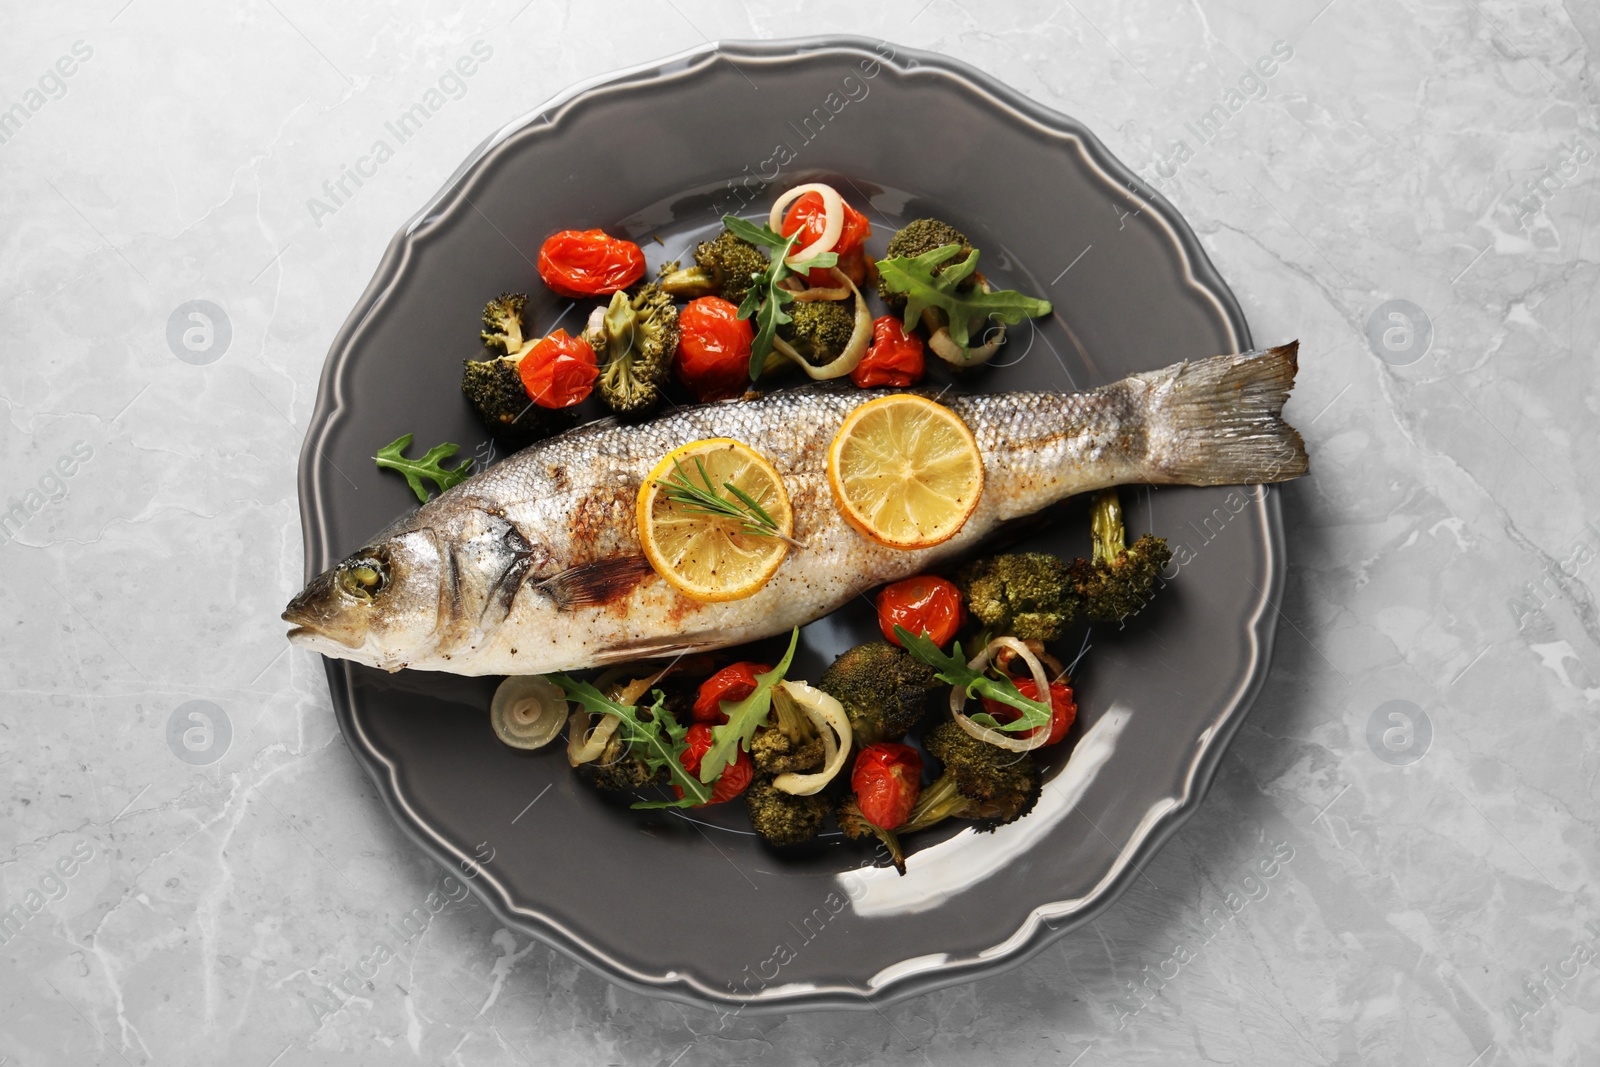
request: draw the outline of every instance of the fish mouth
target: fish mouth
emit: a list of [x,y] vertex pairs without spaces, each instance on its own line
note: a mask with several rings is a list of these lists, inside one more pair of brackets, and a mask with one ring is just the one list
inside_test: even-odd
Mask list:
[[308,607],[299,603],[299,597],[281,613],[280,619],[293,624],[285,636],[292,644],[319,649],[332,645],[352,649],[361,648],[361,642],[352,641],[333,630],[327,629],[320,625],[315,613]]
[[352,641],[337,634],[324,630],[312,625],[301,624],[291,627],[285,635],[290,644],[294,646],[338,658],[351,658],[350,653],[359,651],[364,647],[362,642]]
[[291,609],[285,611],[280,615],[283,620],[292,624],[285,636],[291,643],[300,644],[308,644],[319,638],[329,638],[330,636],[302,617],[297,617]]

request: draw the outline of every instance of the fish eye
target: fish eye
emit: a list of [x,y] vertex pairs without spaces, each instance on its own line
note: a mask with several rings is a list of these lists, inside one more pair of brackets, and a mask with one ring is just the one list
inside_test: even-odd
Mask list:
[[349,561],[340,568],[339,579],[341,587],[346,593],[361,599],[370,599],[383,591],[387,584],[388,574],[386,565],[380,560],[368,556]]

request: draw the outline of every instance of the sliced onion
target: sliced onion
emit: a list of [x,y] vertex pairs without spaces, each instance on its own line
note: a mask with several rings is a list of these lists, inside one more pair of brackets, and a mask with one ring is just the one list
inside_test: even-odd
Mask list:
[[782,221],[784,210],[790,203],[809,192],[816,192],[822,197],[825,213],[825,223],[822,237],[788,257],[788,261],[792,266],[803,268],[805,262],[818,255],[833,250],[842,233],[844,221],[844,206],[841,196],[832,186],[821,183],[808,183],[789,190],[776,199],[769,215],[768,226],[775,233],[781,233]]
[[615,699],[617,703],[632,706],[637,704],[639,700],[667,674],[673,669],[670,665],[648,677],[632,681],[621,690]]
[[[995,335],[981,346],[963,349],[952,339],[945,316],[935,308],[926,308],[923,314],[923,322],[929,332],[928,347],[943,360],[957,367],[969,367],[984,363],[994,356],[1005,340],[1006,328],[1004,322],[994,323]],[[993,292],[992,288],[986,280],[981,280],[978,285],[983,292]]]
[[848,716],[839,701],[830,695],[805,683],[785,680],[779,684],[807,714],[822,737],[825,753],[824,766],[821,771],[807,774],[786,773],[773,778],[774,787],[790,795],[805,796],[814,795],[827,785],[844,766],[852,744],[853,735]]
[[606,341],[605,320],[608,308],[607,304],[594,307],[584,326],[581,336],[597,353],[604,353],[607,346]]
[[503,681],[494,694],[490,709],[491,726],[501,741],[513,747],[530,750],[542,748],[559,735],[562,725],[567,721],[567,703],[558,687],[544,676],[512,676]]
[[580,708],[572,711],[569,721],[569,738],[567,754],[569,764],[574,767],[597,760],[621,723],[621,719],[614,715],[602,716],[599,725],[591,729],[594,717]]
[[799,301],[810,302],[826,300],[831,301],[847,299],[851,294],[847,287],[827,287],[813,286],[796,291],[795,299]]
[[872,336],[872,315],[863,296],[850,279],[836,268],[829,268],[833,278],[855,295],[855,309],[852,334],[843,353],[822,367],[814,367],[797,351],[780,337],[773,337],[773,349],[798,365],[814,380],[824,380],[842,377],[851,373],[865,355]]
[[[973,737],[1013,752],[1027,752],[1042,746],[1048,739],[1050,730],[1034,728],[1028,737],[1016,736],[978,724],[963,712],[968,698],[966,687],[957,685],[952,688],[950,706],[953,718],[963,730]],[[969,662],[969,668],[983,671],[998,648],[1006,648],[1021,657],[1028,666],[1038,692],[1048,695],[1049,685],[1042,665],[1031,649],[1017,638],[1005,636],[993,640],[975,657]]]
[[[580,707],[571,712],[567,755],[570,765],[575,767],[598,759],[622,722],[618,715],[601,715],[599,725],[593,725],[593,716]],[[619,704],[633,705],[674,667],[670,664],[653,675],[628,683],[615,698]],[[615,670],[606,673],[597,682],[597,687],[603,689],[621,673]]]
[[1005,330],[1004,324],[998,324],[996,328],[998,332],[992,339],[981,346],[963,349],[953,341],[947,326],[941,326],[930,335],[928,345],[936,354],[947,362],[959,367],[971,367],[988,361],[998,350],[1004,340]]

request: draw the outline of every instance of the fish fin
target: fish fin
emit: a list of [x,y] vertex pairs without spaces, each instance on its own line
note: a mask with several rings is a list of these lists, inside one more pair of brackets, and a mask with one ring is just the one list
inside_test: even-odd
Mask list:
[[653,572],[651,564],[644,556],[628,556],[599,560],[569,568],[537,583],[538,587],[553,599],[559,609],[603,605],[629,593],[640,581]]
[[1150,383],[1156,391],[1147,426],[1151,447],[1149,481],[1198,485],[1254,484],[1285,481],[1305,474],[1309,462],[1301,435],[1280,417],[1297,373],[1298,341],[1267,349],[1190,361],[1153,374],[1136,376]]

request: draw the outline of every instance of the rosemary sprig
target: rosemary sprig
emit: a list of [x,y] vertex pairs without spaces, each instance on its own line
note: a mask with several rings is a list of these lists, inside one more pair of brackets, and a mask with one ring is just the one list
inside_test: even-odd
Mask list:
[[742,531],[753,535],[779,538],[797,547],[804,547],[802,543],[780,532],[778,523],[755,499],[729,481],[724,481],[721,486],[736,499],[731,499],[719,493],[700,457],[696,456],[694,461],[703,485],[695,485],[679,459],[674,459],[675,473],[656,483],[669,500],[689,512],[739,521]]

